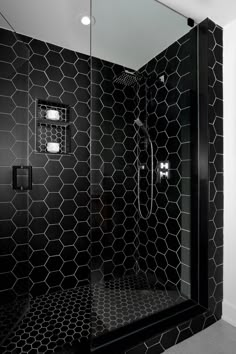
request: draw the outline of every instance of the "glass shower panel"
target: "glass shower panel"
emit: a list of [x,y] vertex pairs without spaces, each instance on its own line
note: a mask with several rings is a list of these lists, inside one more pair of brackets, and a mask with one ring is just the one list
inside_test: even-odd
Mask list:
[[[90,185],[89,181],[90,155],[89,145],[90,109],[90,28],[81,23],[82,14],[89,14],[90,2],[85,3],[83,11],[79,2],[74,2],[75,21],[68,23],[68,30],[75,36],[79,28],[78,35],[82,42],[76,37],[73,50],[66,48],[28,37],[29,45],[32,51],[30,59],[31,68],[29,76],[31,81],[30,93],[30,152],[29,159],[34,171],[33,186],[30,196],[29,212],[31,217],[29,226],[31,234],[30,244],[31,250],[30,262],[31,266],[30,279],[31,284],[30,293],[35,300],[34,304],[37,308],[37,300],[41,295],[46,302],[50,293],[55,293],[55,298],[66,295],[71,296],[70,289],[74,289],[84,285],[88,285],[90,279],[89,264],[89,242],[90,228],[89,191]],[[67,7],[68,14],[72,11],[73,7],[68,2]],[[78,296],[82,295],[82,288],[79,289]],[[69,21],[72,15],[65,17]],[[64,306],[57,304],[60,308]]]
[[28,280],[29,266],[28,261],[29,257],[28,236],[28,197],[27,186],[29,182],[29,170],[26,168],[21,168],[28,166],[28,66],[29,52],[25,44],[21,39],[14,31],[10,24],[0,15],[0,345],[24,314],[29,305],[29,297],[28,293],[29,285]]
[[91,51],[91,92],[92,96],[91,109],[91,239],[92,321],[93,338],[97,338],[103,334],[132,323],[185,301],[191,296],[190,268],[191,208],[191,114],[197,87],[195,73],[196,66],[195,49],[196,41],[193,33],[187,25],[187,19],[154,1],[119,1],[104,0],[92,2],[92,13],[93,17]]
[[[0,131],[10,124],[9,131],[18,134],[25,132],[29,142],[26,148],[29,164],[33,169],[32,188],[28,193],[30,204],[26,207],[29,217],[27,224],[29,231],[29,238],[15,256],[15,243],[10,239],[6,251],[12,254],[5,265],[13,268],[11,257],[16,257],[18,275],[25,270],[25,264],[20,261],[20,251],[24,252],[29,246],[29,265],[27,269],[29,276],[30,309],[3,346],[7,351],[12,349],[11,343],[15,343],[17,337],[17,347],[24,347],[26,351],[53,352],[65,352],[64,346],[76,345],[76,347],[85,342],[87,347],[90,334],[90,233],[90,172],[90,27],[82,24],[82,18],[90,15],[90,2],[73,1],[60,4],[57,9],[59,14],[54,17],[60,20],[52,22],[55,37],[49,33],[43,36],[41,22],[32,23],[31,18],[37,16],[37,9],[33,4],[29,11],[32,16],[28,17],[22,12],[16,17],[18,26],[24,26],[27,35],[22,37],[30,50],[29,63],[29,87],[27,121],[21,126],[24,115],[22,103],[16,113],[18,121],[15,128],[10,119],[8,123],[1,114]],[[8,48],[0,52],[0,73],[5,75],[4,55],[12,60],[22,56],[19,45],[13,48],[13,54]],[[5,234],[13,232],[15,227],[15,210],[11,203],[6,212],[1,207],[0,216],[5,218],[7,212],[13,213],[14,224],[5,224]],[[7,102],[12,110],[13,101],[22,99],[23,93],[21,88],[19,97],[7,86],[10,98]],[[6,1],[4,13],[15,18],[16,13]],[[5,162],[6,156],[10,156],[13,148],[1,155],[0,163]],[[21,199],[17,199],[15,208],[23,208],[22,192]],[[18,88],[24,79],[18,75],[18,81],[12,83]],[[4,142],[9,143],[2,133],[0,144],[1,149]],[[2,87],[0,84],[0,108],[5,107],[1,98]],[[5,48],[6,32],[1,33]],[[44,11],[39,7],[40,14],[44,19]],[[20,235],[16,234],[16,243],[20,241]],[[23,138],[19,138],[15,144],[22,143]],[[0,243],[0,252],[6,246]],[[11,177],[11,171],[7,170],[7,177]],[[64,32],[64,40],[59,34]],[[23,224],[23,213],[21,213],[21,220]],[[5,278],[10,283],[11,277]],[[25,163],[17,161],[16,165]],[[30,325],[25,329],[25,323]],[[50,16],[50,10],[46,15]]]

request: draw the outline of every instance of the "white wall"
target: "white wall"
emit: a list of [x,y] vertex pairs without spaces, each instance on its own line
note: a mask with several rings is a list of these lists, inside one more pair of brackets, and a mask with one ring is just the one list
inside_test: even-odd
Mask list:
[[224,204],[225,211],[224,214],[224,290],[223,313],[223,319],[236,327],[236,20],[230,24],[224,27]]

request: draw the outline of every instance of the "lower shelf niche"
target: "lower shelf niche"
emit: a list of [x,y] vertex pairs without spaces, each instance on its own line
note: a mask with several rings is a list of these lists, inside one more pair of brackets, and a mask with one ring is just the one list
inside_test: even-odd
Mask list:
[[37,125],[37,152],[43,153],[64,154],[70,154],[70,128],[69,124],[65,125],[60,124],[54,124],[45,122],[39,122],[38,120]]

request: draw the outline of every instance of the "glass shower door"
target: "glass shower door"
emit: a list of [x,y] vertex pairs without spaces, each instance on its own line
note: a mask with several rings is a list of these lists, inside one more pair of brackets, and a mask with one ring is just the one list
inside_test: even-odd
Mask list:
[[3,17],[0,16],[0,137],[0,345],[6,337],[24,314],[29,305],[28,284],[29,265],[28,262],[29,255],[28,240],[28,188],[30,188],[30,170],[28,167],[28,64],[29,52],[25,44]]
[[126,334],[124,326],[129,326],[131,331],[138,326],[138,321],[148,323],[149,317],[182,303],[191,297],[191,213],[192,123],[191,119],[197,94],[196,59],[196,37],[194,31],[190,31],[186,19],[160,4],[151,0],[146,2],[134,0],[114,2],[103,0],[92,4],[94,23],[92,27],[91,94],[91,245],[92,311],[92,335],[96,343],[101,343],[103,335],[112,332]]

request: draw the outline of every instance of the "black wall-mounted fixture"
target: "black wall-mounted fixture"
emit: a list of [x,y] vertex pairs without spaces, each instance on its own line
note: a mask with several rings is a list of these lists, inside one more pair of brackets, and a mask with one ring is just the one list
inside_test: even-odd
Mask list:
[[193,19],[192,18],[188,18],[187,21],[188,26],[192,28],[193,26],[194,28],[195,23]]
[[32,190],[32,166],[26,166],[20,165],[22,166],[13,166],[12,169],[12,186],[14,190],[18,190],[23,191]]
[[157,173],[157,183],[159,183],[163,180],[161,179],[169,179],[170,176],[169,175],[170,164],[169,161],[161,161],[163,162],[158,162],[156,171]]
[[158,0],[154,0],[158,3],[167,8],[173,12],[174,12],[179,15],[187,19],[187,25],[192,28],[193,26],[194,28],[195,23],[193,19],[191,18],[186,18],[188,17],[178,11],[169,6]]

